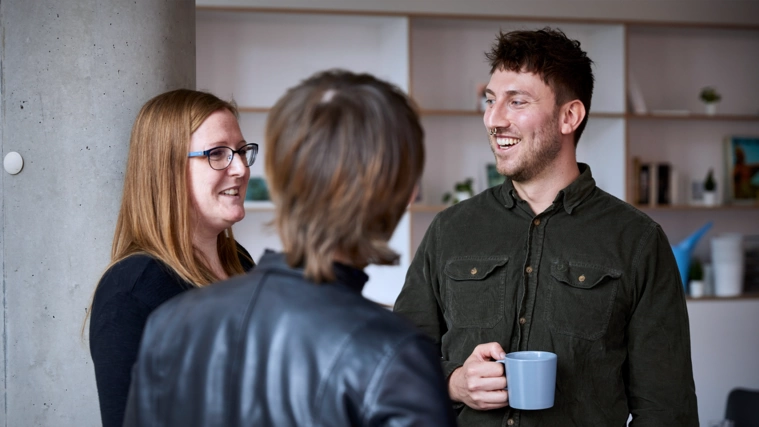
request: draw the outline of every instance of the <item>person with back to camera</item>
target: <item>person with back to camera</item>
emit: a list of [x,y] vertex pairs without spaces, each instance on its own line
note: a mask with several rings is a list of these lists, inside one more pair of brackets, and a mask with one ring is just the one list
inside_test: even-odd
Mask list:
[[253,273],[180,296],[157,310],[148,321],[135,370],[124,426],[455,426],[455,421],[435,347],[430,339],[401,318],[360,295],[368,277],[363,270],[368,264],[389,265],[400,257],[387,244],[412,198],[424,164],[423,130],[411,101],[397,88],[370,75],[334,70],[314,75],[288,91],[271,109],[266,123],[265,170],[275,210],[275,224],[283,246],[283,253],[265,252]]
[[122,200],[111,252],[111,263],[98,283],[92,303],[89,336],[91,354],[95,370],[102,422],[105,427],[122,425],[133,365],[137,357],[141,335],[149,314],[164,302],[184,291],[243,273],[254,266],[251,256],[234,239],[231,227],[245,216],[243,204],[248,178],[259,147],[244,140],[239,127],[236,106],[209,93],[182,89],[159,95],[148,101],[140,110],[132,129]]
[[[575,149],[588,119],[593,86],[592,62],[576,41],[567,38],[562,31],[548,28],[536,31],[501,32],[488,56],[491,68],[484,122],[499,173],[506,176],[505,182],[438,214],[428,229],[410,267],[394,309],[436,339],[460,426],[623,426],[632,414],[632,425],[681,426],[699,425],[690,351],[689,324],[682,284],[670,245],[661,227],[641,212],[596,187],[589,165],[577,163]],[[511,409],[503,364],[493,362],[504,358],[506,353],[529,350],[553,352],[558,356],[554,406],[540,410]]]

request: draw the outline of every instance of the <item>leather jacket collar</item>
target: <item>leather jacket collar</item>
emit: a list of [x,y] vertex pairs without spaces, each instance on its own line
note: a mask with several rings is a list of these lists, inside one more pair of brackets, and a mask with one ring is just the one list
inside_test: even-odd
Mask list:
[[[360,294],[369,278],[364,271],[344,264],[335,262],[333,266],[336,279],[332,282],[328,282],[328,284],[345,286],[354,291]],[[267,248],[255,269],[260,272],[263,269],[270,269],[283,270],[291,272],[297,272],[302,278],[303,274],[303,266],[291,267],[286,263],[286,254],[282,252],[276,252]]]

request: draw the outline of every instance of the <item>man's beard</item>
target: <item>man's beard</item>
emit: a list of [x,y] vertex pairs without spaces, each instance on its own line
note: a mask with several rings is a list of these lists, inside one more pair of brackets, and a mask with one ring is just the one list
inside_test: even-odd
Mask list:
[[[527,182],[539,175],[547,168],[548,168],[557,157],[561,149],[561,145],[560,138],[558,134],[558,114],[555,114],[551,122],[541,128],[534,136],[527,147],[528,151],[521,158],[515,169],[510,172],[506,171],[498,162],[496,157],[497,169],[499,173],[509,178],[515,182]],[[526,143],[523,139],[520,144]]]

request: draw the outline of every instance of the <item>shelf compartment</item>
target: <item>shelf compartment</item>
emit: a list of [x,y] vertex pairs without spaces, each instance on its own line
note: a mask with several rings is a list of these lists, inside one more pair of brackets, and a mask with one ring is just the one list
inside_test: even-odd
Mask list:
[[759,112],[755,97],[746,95],[759,92],[759,81],[756,77],[756,71],[759,67],[759,56],[750,52],[759,52],[759,30],[737,29],[693,28],[631,25],[628,29],[628,56],[630,77],[637,82],[648,111],[673,109],[690,111],[700,119],[710,117],[704,115],[705,107],[699,96],[701,89],[707,86],[714,86],[723,97],[718,104],[718,121],[722,116],[753,117],[754,121]]
[[629,113],[625,117],[632,120],[654,120],[695,121],[725,121],[748,122],[759,122],[759,115],[752,115],[724,114],[710,115],[695,113],[684,114],[680,115],[670,114],[657,114],[655,113],[641,114]]
[[221,97],[235,99],[238,104],[246,106],[257,112],[263,112],[290,88],[315,72],[333,68],[342,68],[357,72],[368,72],[408,90],[408,33],[408,18],[399,16],[332,15],[324,14],[198,10],[196,16],[197,58],[203,58],[197,62],[197,87],[202,90],[208,90]]
[[713,206],[697,205],[658,205],[654,206],[648,205],[633,205],[637,208],[643,211],[708,211],[731,210],[759,210],[759,203],[753,204],[726,204]]
[[488,83],[490,70],[484,54],[494,42],[499,30],[507,31],[519,29],[537,29],[549,26],[562,29],[569,37],[579,40],[594,62],[594,70],[596,81],[592,109],[599,112],[620,113],[625,111],[624,80],[619,77],[624,75],[624,26],[608,24],[580,24],[574,23],[509,21],[500,19],[411,18],[411,75],[413,95],[423,109],[435,111],[475,111],[479,102],[476,86]]

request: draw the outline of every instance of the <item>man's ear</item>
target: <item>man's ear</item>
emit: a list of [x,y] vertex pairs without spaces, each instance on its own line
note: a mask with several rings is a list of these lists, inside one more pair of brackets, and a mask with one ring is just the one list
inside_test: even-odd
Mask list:
[[560,112],[560,132],[564,135],[568,135],[574,132],[578,127],[586,115],[586,111],[582,102],[576,99],[562,105]]

